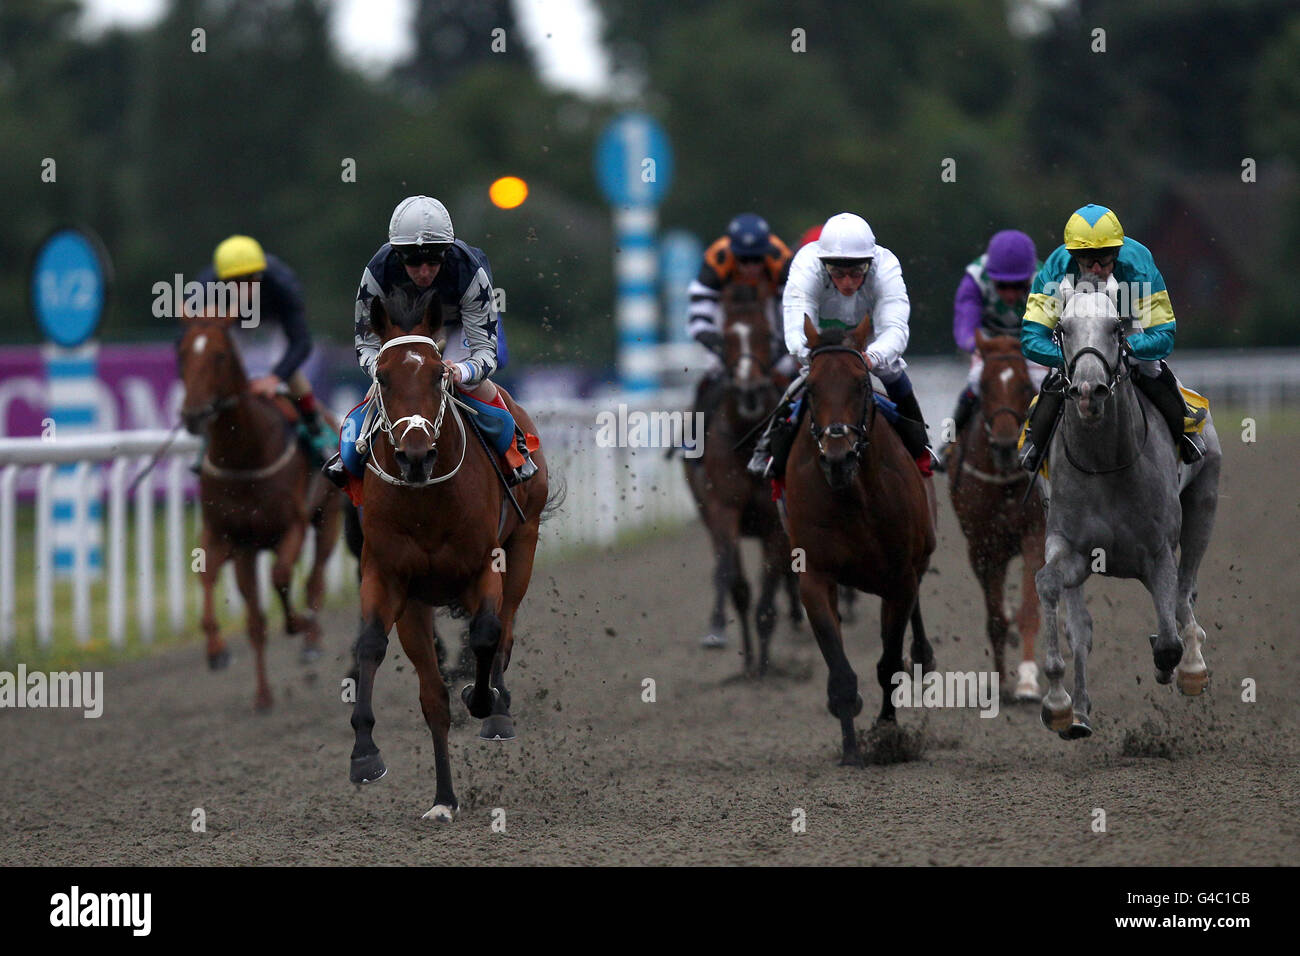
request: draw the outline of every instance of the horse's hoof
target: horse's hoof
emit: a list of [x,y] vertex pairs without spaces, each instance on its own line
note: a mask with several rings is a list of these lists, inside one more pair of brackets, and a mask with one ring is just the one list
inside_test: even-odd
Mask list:
[[506,741],[515,739],[516,735],[512,718],[507,714],[493,714],[483,720],[479,734],[480,739],[489,740]]
[[845,752],[840,761],[840,766],[845,767],[855,767],[860,768],[864,766],[864,761],[861,753],[856,751],[852,752]]
[[1180,692],[1186,696],[1199,696],[1208,686],[1209,673],[1207,669],[1202,671],[1190,673],[1177,670],[1177,685]]
[[454,821],[458,812],[458,807],[439,804],[434,807],[422,815],[421,819],[430,820],[441,823],[450,823]]
[[1063,704],[1053,703],[1050,693],[1048,699],[1044,701],[1040,714],[1040,718],[1044,726],[1053,731],[1060,732],[1066,731],[1072,726],[1074,714],[1068,694],[1063,694],[1064,700]]
[[319,647],[304,647],[300,654],[300,663],[305,664],[310,664],[315,662],[322,657],[322,652]]
[[209,669],[214,671],[223,670],[229,665],[231,655],[228,649],[224,648],[215,654],[208,654],[207,658]]
[[358,785],[376,782],[387,773],[387,769],[380,755],[377,751],[375,754],[351,758],[350,779],[352,783]]
[[[1158,673],[1172,672],[1181,660],[1183,653],[1183,648],[1181,642],[1169,647],[1157,649],[1155,645],[1159,636],[1154,634],[1149,636],[1149,641],[1152,645],[1154,665]],[[1170,679],[1161,680],[1157,677],[1160,683],[1168,683]]]
[[710,633],[701,640],[701,646],[710,649],[721,649],[726,647],[728,642],[726,636],[722,634]]
[[1092,730],[1087,715],[1077,714],[1074,715],[1073,721],[1067,729],[1059,732],[1059,736],[1063,739],[1068,740],[1082,739],[1092,735]]
[[[857,694],[852,714],[853,718],[859,716],[864,708],[864,701],[861,694]],[[828,700],[828,709],[833,717],[839,718],[840,716],[835,709],[834,702]]]
[[1165,685],[1169,684],[1173,679],[1174,672],[1172,670],[1164,671],[1157,669],[1155,679],[1158,684]]
[[462,701],[473,718],[484,719],[491,715],[493,706],[500,698],[500,692],[495,688],[491,688],[491,702],[479,712],[475,712],[472,703],[474,691],[474,683],[468,683],[463,688],[461,693]]
[[255,700],[255,712],[259,714],[268,714],[272,708],[272,696],[268,693],[265,695],[258,695]]

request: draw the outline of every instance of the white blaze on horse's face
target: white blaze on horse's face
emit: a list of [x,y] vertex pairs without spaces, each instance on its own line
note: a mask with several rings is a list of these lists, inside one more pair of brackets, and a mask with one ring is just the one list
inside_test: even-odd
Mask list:
[[1103,404],[1115,385],[1115,376],[1121,371],[1120,334],[1120,319],[1115,301],[1119,286],[1112,275],[1101,290],[1089,281],[1081,280],[1076,288],[1067,279],[1062,282],[1061,289],[1065,302],[1059,325],[1068,381],[1068,394],[1078,402],[1080,412],[1086,419],[1094,419],[1100,416]]
[[414,363],[417,369],[419,369],[423,367],[425,360],[423,356],[413,350],[408,350],[403,361],[410,363]]
[[1010,383],[1014,376],[1014,372],[1011,367],[1004,368],[999,377],[1001,382],[1005,385]]
[[202,355],[207,343],[207,338],[206,334],[199,334],[192,344],[192,350],[195,355]]
[[735,333],[739,339],[740,355],[736,370],[736,379],[741,382],[746,382],[752,374],[753,364],[753,357],[750,345],[750,328],[743,324],[736,324],[730,327],[729,331]]

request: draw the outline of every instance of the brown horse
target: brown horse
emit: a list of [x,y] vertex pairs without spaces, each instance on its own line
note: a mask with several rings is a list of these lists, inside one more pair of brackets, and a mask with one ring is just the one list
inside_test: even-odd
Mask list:
[[800,429],[792,448],[785,479],[788,525],[796,559],[805,562],[799,585],[802,601],[828,668],[828,708],[841,722],[844,765],[861,763],[853,721],[863,706],[855,674],[844,652],[838,608],[837,583],[880,596],[883,651],[876,670],[884,698],[877,722],[894,722],[896,713],[891,693],[895,674],[904,671],[903,642],[909,619],[912,625],[911,659],[928,671],[934,668],[934,653],[924,631],[919,602],[919,586],[936,543],[927,494],[920,471],[892,427],[877,408],[863,350],[870,335],[869,317],[852,330],[819,332],[805,316],[805,334],[811,355],[804,398],[809,427]]
[[[798,583],[791,569],[790,545],[767,481],[751,476],[746,467],[757,436],[755,429],[780,398],[782,388],[774,379],[771,334],[762,301],[735,295],[724,295],[723,360],[725,369],[720,404],[710,416],[703,442],[703,455],[696,459],[684,459],[687,481],[713,544],[715,603],[705,647],[725,646],[726,600],[729,593],[740,621],[746,674],[755,674],[749,615],[751,590],[741,565],[740,542],[742,536],[760,539],[763,551],[761,586],[755,617],[759,646],[757,676],[764,676],[769,666],[769,643],[776,621],[775,593],[782,579],[789,580],[793,621],[799,621],[795,589]],[[737,444],[753,431],[743,445]]]
[[1024,648],[1016,676],[1015,699],[1033,703],[1040,700],[1034,642],[1041,621],[1035,576],[1044,563],[1045,514],[1037,491],[1025,502],[1025,494],[1030,477],[1016,462],[1017,441],[1035,391],[1017,337],[989,337],[979,332],[976,345],[985,362],[980,379],[980,407],[962,435],[950,481],[951,501],[968,544],[969,559],[984,592],[987,631],[1000,681],[1006,681],[1005,652],[1009,629],[1003,591],[1009,561],[1018,555],[1022,558],[1021,606],[1015,619]]
[[[295,412],[287,401],[272,401],[249,392],[248,379],[230,332],[234,318],[197,317],[184,319],[184,331],[178,346],[178,362],[186,392],[180,416],[190,434],[208,434],[200,475],[203,618],[209,667],[223,669],[230,659],[216,619],[214,591],[222,564],[233,558],[238,586],[246,604],[248,632],[255,653],[257,709],[266,710],[273,703],[264,661],[266,628],[257,586],[256,559],[261,549],[275,552],[272,580],[284,610],[287,634],[304,633],[303,661],[319,658],[320,635],[315,616],[322,603],[325,567],[339,536],[341,495],[316,473],[294,430]],[[306,590],[307,615],[294,612],[289,593],[293,569],[298,561],[309,522],[316,528],[316,542]]]
[[[349,779],[357,785],[376,781],[387,772],[374,738],[373,685],[394,622],[403,648],[418,675],[420,704],[435,747],[436,803],[423,817],[449,823],[458,811],[448,756],[449,696],[435,653],[434,606],[449,606],[470,617],[468,640],[476,661],[475,681],[461,695],[472,716],[483,719],[480,738],[513,739],[514,730],[504,678],[511,657],[516,613],[527,589],[548,491],[548,470],[542,453],[532,455],[539,473],[512,490],[524,518],[509,504],[493,453],[478,439],[455,401],[449,373],[433,337],[441,326],[441,309],[431,290],[413,298],[400,287],[387,297],[372,299],[369,324],[383,342],[375,369],[378,412],[363,488],[361,582],[362,626],[355,652],[359,681],[351,724],[356,732]],[[507,406],[521,427],[536,433],[530,417],[501,389]]]

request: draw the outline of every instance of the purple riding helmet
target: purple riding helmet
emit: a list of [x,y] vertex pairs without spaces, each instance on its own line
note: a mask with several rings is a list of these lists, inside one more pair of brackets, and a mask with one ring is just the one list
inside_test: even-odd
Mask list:
[[1031,236],[1016,230],[1003,230],[993,235],[988,244],[985,271],[989,278],[997,282],[1027,282],[1033,278],[1037,270],[1036,248]]

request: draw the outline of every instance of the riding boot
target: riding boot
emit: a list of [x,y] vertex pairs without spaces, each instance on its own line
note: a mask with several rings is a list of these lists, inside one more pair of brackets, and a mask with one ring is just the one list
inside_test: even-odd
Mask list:
[[1138,372],[1132,376],[1135,383],[1165,418],[1183,462],[1190,464],[1202,458],[1205,452],[1205,443],[1198,433],[1184,431],[1184,419],[1187,413],[1187,408],[1176,378],[1167,364],[1161,361],[1159,375],[1152,378]]
[[340,452],[336,450],[333,457],[329,459],[321,469],[323,474],[334,484],[341,489],[346,488],[348,477],[346,470],[342,462]]
[[1038,471],[1046,452],[1057,419],[1064,405],[1064,379],[1057,370],[1052,370],[1045,379],[1029,420],[1020,458],[1022,468],[1032,474]]
[[943,472],[947,470],[950,458],[958,443],[960,437],[973,415],[975,410],[978,406],[978,397],[968,385],[962,392],[953,414],[953,439],[945,443],[936,454],[935,471]]
[[205,431],[201,440],[201,446],[197,456],[187,468],[193,474],[197,476],[202,475],[202,464],[205,458],[208,444],[207,436]]
[[515,448],[523,458],[523,463],[514,468],[509,477],[508,485],[512,487],[526,481],[537,473],[538,469],[531,457],[526,438],[524,432],[516,425],[515,434]]
[[779,478],[783,476],[786,464],[796,435],[797,423],[788,420],[793,409],[788,401],[781,404],[758,440],[753,454],[747,466],[748,471],[756,477]]
[[894,426],[910,455],[918,461],[930,457],[927,429],[914,392],[910,392],[895,401],[899,415],[899,419]]

